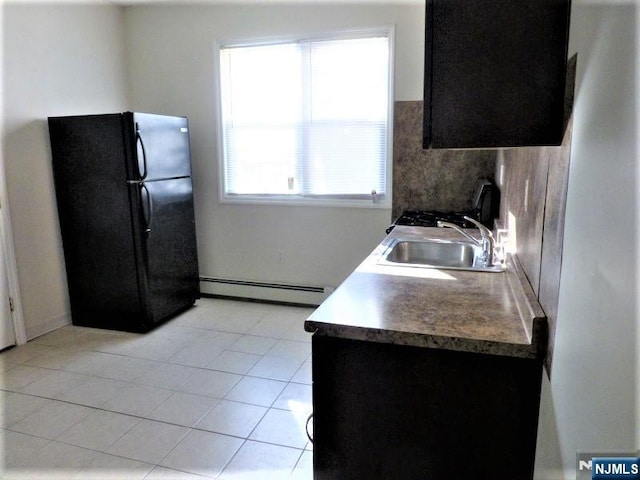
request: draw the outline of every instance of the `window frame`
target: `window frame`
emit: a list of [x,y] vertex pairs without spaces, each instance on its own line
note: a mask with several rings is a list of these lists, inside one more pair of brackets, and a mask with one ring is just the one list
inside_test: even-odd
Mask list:
[[[216,133],[218,157],[218,175],[219,203],[224,204],[247,204],[270,205],[346,207],[369,208],[391,208],[392,190],[394,90],[394,61],[395,29],[394,25],[380,26],[324,32],[312,35],[288,36],[246,39],[234,41],[225,41],[215,40],[214,45],[214,57],[216,76]],[[388,72],[387,138],[385,167],[386,193],[381,195],[373,195],[367,198],[349,196],[319,195],[236,194],[226,193],[226,168],[224,152],[224,134],[222,120],[222,103],[220,55],[221,49],[232,47],[255,46],[312,41],[333,40],[343,40],[372,37],[383,35],[388,38],[389,57]]]

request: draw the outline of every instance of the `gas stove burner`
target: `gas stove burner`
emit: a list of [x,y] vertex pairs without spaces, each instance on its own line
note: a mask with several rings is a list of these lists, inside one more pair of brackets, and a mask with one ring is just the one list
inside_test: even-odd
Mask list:
[[471,211],[454,212],[434,211],[418,211],[408,210],[403,212],[387,230],[387,234],[392,230],[395,225],[415,226],[424,227],[436,227],[438,221],[443,221],[455,224],[462,228],[476,228],[473,224],[462,217],[467,216],[475,219],[479,218],[477,212]]
[[475,226],[470,222],[466,221],[462,216],[469,216],[474,219],[476,216],[475,212],[453,212],[431,211],[405,211],[395,222],[396,225],[404,225],[430,227],[436,227],[438,221],[443,221],[455,224],[463,228],[472,228]]
[[400,225],[435,227],[438,221],[443,221],[455,224],[463,228],[472,228],[475,226],[470,222],[466,221],[462,216],[468,216],[475,219],[477,215],[475,212],[453,212],[431,211],[406,211],[396,220],[395,224]]

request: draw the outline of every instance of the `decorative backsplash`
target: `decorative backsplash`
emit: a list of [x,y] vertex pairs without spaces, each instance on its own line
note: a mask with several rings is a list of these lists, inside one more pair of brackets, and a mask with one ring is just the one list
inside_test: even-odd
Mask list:
[[392,215],[394,220],[406,209],[427,210],[463,210],[471,208],[476,182],[484,178],[494,179],[501,193],[500,216],[502,224],[509,232],[511,238],[516,240],[516,254],[548,319],[549,338],[546,362],[547,371],[550,376],[557,314],[567,182],[569,169],[571,134],[570,118],[575,83],[576,61],[574,56],[568,64],[565,115],[565,137],[560,147],[534,147],[492,150],[443,150],[422,148],[422,101],[399,101],[395,103],[394,125],[393,178],[393,198]]
[[550,377],[556,327],[563,245],[566,198],[570,162],[571,138],[572,130],[571,113],[573,102],[577,59],[575,55],[569,61],[567,75],[567,89],[565,97],[565,134],[561,146],[517,148],[499,151],[496,168],[497,184],[501,191],[500,219],[514,245],[516,254],[547,317],[549,336],[545,366]]
[[500,220],[509,232],[509,239],[516,242],[513,247],[543,310],[547,318],[549,337],[546,360],[547,371],[550,376],[555,333],[561,268],[566,195],[570,155],[571,125],[569,123],[562,146],[556,147],[532,147],[502,151],[497,163],[498,177],[498,185],[502,193]]
[[497,151],[487,150],[423,150],[422,145],[422,119],[423,101],[396,101],[395,105],[394,120],[393,182],[392,217],[396,218],[406,209],[451,211],[455,210],[463,210],[471,208],[477,180],[484,178],[494,178]]

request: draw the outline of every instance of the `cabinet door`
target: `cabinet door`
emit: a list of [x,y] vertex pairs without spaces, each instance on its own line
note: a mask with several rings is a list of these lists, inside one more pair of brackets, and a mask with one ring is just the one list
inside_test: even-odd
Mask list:
[[312,337],[313,361],[314,480],[360,480],[364,479],[443,480],[531,480],[533,474],[542,369],[541,361],[333,338],[316,334]]
[[424,148],[474,148],[549,145],[559,145],[562,140],[564,125],[564,107],[570,0],[427,0],[425,45]]

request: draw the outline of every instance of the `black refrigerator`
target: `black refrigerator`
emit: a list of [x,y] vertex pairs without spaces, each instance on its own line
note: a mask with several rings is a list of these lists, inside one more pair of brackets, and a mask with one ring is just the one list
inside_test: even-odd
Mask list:
[[73,325],[137,332],[145,332],[191,306],[199,296],[199,282],[191,172],[188,122],[186,118],[142,113],[125,112],[114,114],[48,118],[54,179],[65,261]]

